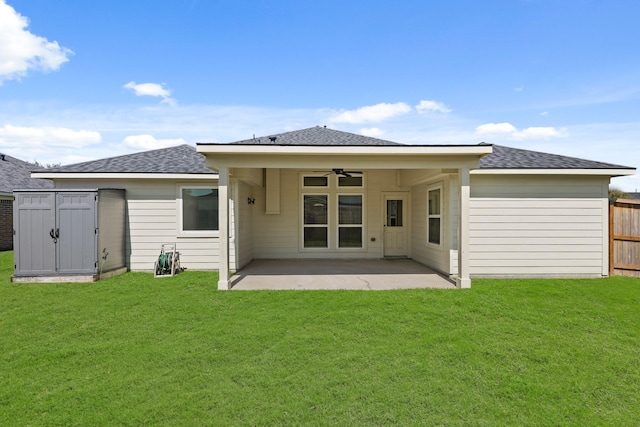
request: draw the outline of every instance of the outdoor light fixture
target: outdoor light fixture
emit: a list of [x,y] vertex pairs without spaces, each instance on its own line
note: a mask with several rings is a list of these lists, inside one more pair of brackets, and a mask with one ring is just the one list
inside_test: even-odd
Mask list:
[[255,204],[255,198],[249,197],[248,198],[248,204],[253,205],[251,204]]

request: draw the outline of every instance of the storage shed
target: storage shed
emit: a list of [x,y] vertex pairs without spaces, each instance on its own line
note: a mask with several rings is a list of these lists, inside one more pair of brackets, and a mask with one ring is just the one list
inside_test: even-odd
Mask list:
[[56,189],[54,190],[18,190],[14,192],[14,255],[15,261],[14,282],[80,282],[93,281],[126,272],[125,235],[126,212],[125,189]]

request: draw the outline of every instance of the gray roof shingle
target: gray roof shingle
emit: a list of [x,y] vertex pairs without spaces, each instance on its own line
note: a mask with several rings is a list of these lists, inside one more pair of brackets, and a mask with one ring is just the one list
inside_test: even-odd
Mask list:
[[19,189],[40,189],[53,188],[53,182],[46,179],[39,179],[31,178],[31,171],[39,168],[34,164],[23,161],[8,155],[0,155],[0,192],[6,193],[10,193],[14,190]]
[[153,173],[176,174],[217,174],[212,170],[206,167],[204,155],[197,153],[195,147],[183,143],[183,145],[108,158],[64,166],[47,170],[47,172],[72,173]]
[[[230,144],[254,145],[309,146],[307,145],[328,146],[369,146],[373,145],[380,146],[385,146],[404,145],[398,143],[380,139],[327,128],[325,127],[318,126],[310,128],[304,129],[239,141]],[[270,139],[275,137],[274,142]]]
[[[175,174],[216,174],[205,165],[205,157],[192,146],[185,144],[178,146],[153,150],[48,169],[47,172],[62,173],[152,173]],[[480,169],[633,169],[635,168],[595,161],[502,146],[493,145],[493,153],[480,159]],[[317,126],[316,127],[234,142],[226,145],[264,145],[297,146],[313,145],[318,146],[391,146],[403,147],[407,145]],[[271,137],[276,137],[275,141],[271,141]],[[216,145],[199,143],[198,145]]]
[[497,145],[493,145],[493,153],[480,159],[480,168],[483,169],[633,169],[635,168],[596,161],[540,152]]

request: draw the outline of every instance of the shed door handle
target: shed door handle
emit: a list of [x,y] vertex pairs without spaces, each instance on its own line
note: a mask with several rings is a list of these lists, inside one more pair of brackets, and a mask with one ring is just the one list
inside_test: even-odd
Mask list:
[[53,229],[53,227],[50,231],[50,236],[54,241],[54,243],[57,243],[57,239],[59,238],[59,229]]

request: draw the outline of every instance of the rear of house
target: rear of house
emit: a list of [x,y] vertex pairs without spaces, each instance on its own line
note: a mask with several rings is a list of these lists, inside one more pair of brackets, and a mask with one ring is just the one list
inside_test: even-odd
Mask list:
[[198,144],[198,152],[187,145],[63,167],[35,175],[52,179],[58,188],[99,187],[126,188],[127,200],[127,260],[130,270],[151,271],[162,243],[175,243],[181,253],[181,264],[189,269],[220,270],[223,290],[229,274],[256,259],[336,258],[371,259],[405,256],[458,280],[459,286],[469,286],[469,277],[600,277],[608,275],[608,184],[611,176],[634,174],[633,168],[486,144],[458,146],[409,146],[318,127],[229,144]]

